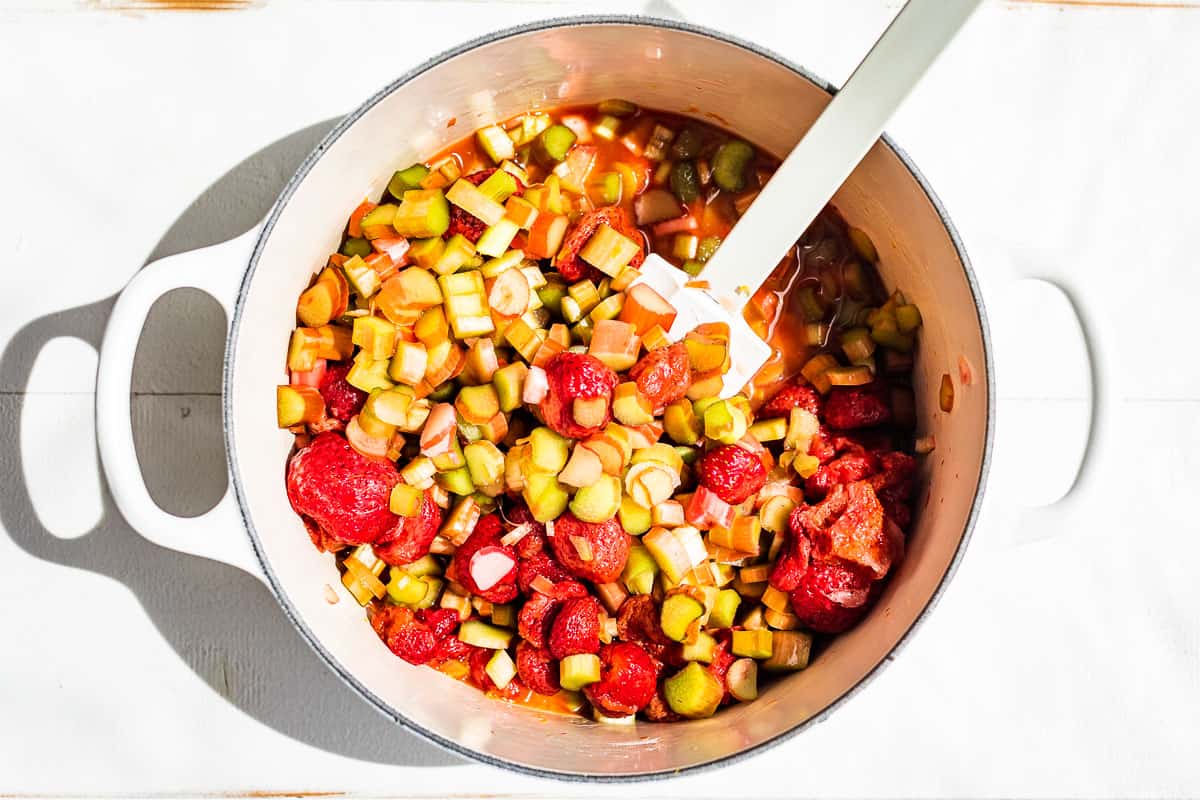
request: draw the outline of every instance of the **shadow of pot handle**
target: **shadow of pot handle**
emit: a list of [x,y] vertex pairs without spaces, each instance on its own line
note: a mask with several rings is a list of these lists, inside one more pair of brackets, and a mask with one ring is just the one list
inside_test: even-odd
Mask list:
[[995,341],[998,413],[994,456],[989,482],[1000,507],[994,509],[1011,523],[1014,543],[1039,540],[1070,531],[1082,505],[1095,501],[1106,490],[1101,478],[1108,461],[1108,443],[1115,431],[1114,419],[1120,401],[1116,370],[1113,360],[1115,330],[1104,324],[1104,299],[1099,281],[1079,278],[1076,264],[1057,269],[1032,256],[1010,257],[999,243],[986,258],[985,279]]
[[226,321],[226,339],[240,281],[259,232],[259,226],[228,242],[163,258],[140,270],[119,295],[107,324],[101,345],[96,390],[96,433],[103,470],[115,503],[130,526],[145,538],[165,548],[217,560],[237,567],[266,582],[250,543],[234,495],[232,480],[220,501],[210,511],[195,517],[180,517],[166,512],[154,502],[145,484],[134,445],[131,411],[131,385],[134,357],[145,322],[152,306],[161,296],[177,288],[197,288],[211,295],[224,307]]

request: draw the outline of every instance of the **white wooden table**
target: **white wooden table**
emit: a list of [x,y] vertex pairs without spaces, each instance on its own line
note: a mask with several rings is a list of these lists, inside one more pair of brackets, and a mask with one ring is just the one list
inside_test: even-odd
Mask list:
[[[1068,514],[1021,515],[1011,502],[1020,474],[1000,475],[966,560],[938,609],[892,667],[823,725],[739,766],[635,789],[546,783],[463,763],[384,721],[334,678],[294,633],[263,586],[231,569],[157,549],[132,533],[114,509],[97,471],[92,414],[95,348],[114,293],[151,257],[223,240],[252,226],[300,159],[338,117],[392,77],[450,44],[521,21],[586,11],[671,13],[765,44],[839,83],[899,6],[897,0],[641,3],[260,2],[248,10],[203,14],[127,10],[143,2],[0,1],[0,255],[0,794],[231,794],[267,793],[734,796],[1200,795],[1200,580],[1200,532],[1195,497],[1200,468],[1200,371],[1196,366],[1198,278],[1196,186],[1200,186],[1200,9],[993,1],[979,14],[890,129],[936,187],[963,235],[997,315],[1006,313],[988,265],[1004,258],[1069,276],[1089,321],[1102,326],[1118,384],[1106,455]],[[135,386],[141,457],[156,498],[176,513],[199,513],[221,495],[224,479],[218,431],[219,311],[203,297],[185,293],[165,300],[143,341]],[[1020,368],[1001,391],[1014,396],[1012,421],[1064,398],[1052,387],[1023,385]],[[1022,447],[1021,426],[1009,423],[1006,440]],[[1046,459],[1030,445],[1015,463]]]

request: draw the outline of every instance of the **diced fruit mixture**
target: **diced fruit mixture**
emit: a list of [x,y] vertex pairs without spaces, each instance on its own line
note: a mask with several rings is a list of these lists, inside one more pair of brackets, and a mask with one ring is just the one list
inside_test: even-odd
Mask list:
[[346,589],[363,607],[384,645],[405,661],[431,666],[503,699],[609,720],[634,716],[665,722],[711,716],[723,705],[756,699],[761,677],[805,668],[824,640],[858,623],[903,555],[919,468],[913,454],[912,356],[922,316],[899,292],[885,293],[875,268],[878,257],[871,240],[827,208],[750,302],[746,319],[774,349],[773,357],[741,394],[719,398],[730,357],[728,327],[709,323],[669,336],[676,314],[672,306],[638,278],[648,248],[702,281],[706,262],[773,172],[776,162],[749,144],[709,125],[611,99],[594,107],[532,112],[481,130],[438,156],[394,173],[384,196],[351,210],[343,241],[300,297],[286,365],[291,379],[277,390],[278,422],[297,436],[286,479],[288,496],[318,549],[334,554]]

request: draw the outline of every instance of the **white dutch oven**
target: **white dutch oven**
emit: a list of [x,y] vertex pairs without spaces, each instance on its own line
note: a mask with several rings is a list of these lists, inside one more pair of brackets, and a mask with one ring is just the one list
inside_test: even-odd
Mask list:
[[[297,296],[337,245],[344,218],[364,196],[379,196],[394,170],[426,157],[476,128],[533,108],[625,97],[644,106],[717,120],[778,155],[786,154],[831,97],[827,86],[776,56],[720,35],[680,24],[634,19],[585,19],[553,22],[504,32],[450,52],[391,84],[346,118],[302,164],[259,229],[228,243],[162,260],[139,272],[117,302],[104,340],[97,393],[99,447],[113,497],[132,526],[160,545],[234,564],[266,580],[293,623],[331,668],[382,712],[456,753],[543,776],[624,778],[677,772],[745,755],[817,721],[881,667],[934,601],[956,565],[977,510],[990,450],[993,382],[986,327],[974,279],[950,221],[914,167],[890,141],[877,144],[833,200],[850,224],[866,230],[880,251],[882,276],[888,287],[901,287],[925,315],[914,378],[921,432],[936,435],[937,451],[923,462],[923,485],[905,559],[866,621],[836,640],[805,670],[771,685],[757,702],[730,707],[708,721],[611,726],[509,706],[429,669],[410,666],[388,652],[365,622],[363,610],[343,592],[332,556],[316,552],[285,494],[284,471],[293,436],[275,427],[274,387],[285,379],[284,362]],[[204,288],[223,304],[230,324],[222,399],[231,489],[214,510],[198,518],[180,519],[158,509],[143,484],[132,440],[129,395],[133,356],[146,314],[157,297],[180,286]],[[957,374],[961,357],[974,368],[969,386],[957,379],[954,413],[939,412],[937,388],[943,373]],[[341,592],[341,602],[330,604],[327,586]]]

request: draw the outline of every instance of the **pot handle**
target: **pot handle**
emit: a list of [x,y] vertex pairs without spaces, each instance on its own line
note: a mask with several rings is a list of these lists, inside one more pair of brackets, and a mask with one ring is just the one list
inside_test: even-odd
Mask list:
[[[991,480],[1001,484],[1002,493],[1015,501],[999,512],[1014,517],[1020,540],[1040,539],[1071,530],[1070,523],[1081,503],[1108,502],[1102,498],[1111,488],[1101,479],[1111,460],[1111,444],[1121,397],[1114,362],[1116,326],[1108,323],[1102,282],[1093,280],[1075,263],[1058,263],[1028,255],[1006,253],[1012,246],[997,243],[980,272],[984,285],[993,288],[992,297],[1020,282],[1035,282],[1050,287],[1050,318],[1040,317],[1031,307],[1005,308],[1015,324],[1029,325],[1080,337],[1084,376],[1081,403],[1067,403],[1066,414],[1091,409],[1082,451],[1065,455],[1077,458],[1074,478],[1059,496],[1039,506],[1020,503],[1021,495],[1029,493],[1028,478],[1020,469],[992,469]],[[1002,364],[998,382],[1003,388],[998,401],[1002,432],[1007,411],[1011,423],[1019,418],[1015,404],[1004,399],[1020,396],[1036,414],[1038,402],[1044,406],[1056,398],[1055,379],[1063,373],[1052,368],[1021,370],[1025,375],[1004,374]],[[1024,447],[1024,455],[1006,464],[1010,467],[1027,462],[1037,443],[1028,442],[1013,446]],[[1026,386],[1030,374],[1040,372],[1046,385]],[[1020,525],[1018,517],[1037,516],[1037,525]],[[997,348],[1014,344],[997,335]],[[1037,359],[1037,353],[1020,352],[1012,354]]]
[[265,576],[252,549],[233,493],[232,480],[220,501],[207,512],[195,517],[180,517],[162,510],[146,489],[134,444],[131,411],[131,384],[135,352],[150,309],[161,296],[176,288],[197,288],[213,296],[225,310],[227,337],[240,279],[259,232],[258,227],[230,241],[157,260],[137,273],[119,295],[107,324],[99,356],[96,391],[96,430],[100,457],[108,486],[119,510],[132,528],[150,541],[176,551],[201,556],[238,567],[265,582]]

